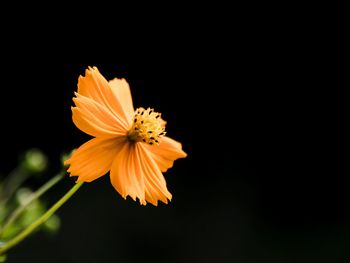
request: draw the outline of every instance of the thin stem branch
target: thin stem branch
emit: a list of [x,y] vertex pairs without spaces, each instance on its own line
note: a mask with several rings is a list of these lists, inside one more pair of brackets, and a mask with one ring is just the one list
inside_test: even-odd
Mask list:
[[23,167],[24,166],[19,166],[13,170],[5,179],[3,183],[3,191],[0,195],[0,203],[4,205],[5,204],[9,201],[19,187],[30,177],[30,173],[27,172]]
[[37,199],[41,196],[47,191],[59,182],[63,177],[65,173],[61,171],[61,173],[57,175],[52,178],[31,195],[30,195],[28,199],[11,214],[8,218],[4,224],[2,228],[0,228],[0,236],[22,213],[33,201]]
[[12,239],[5,243],[4,247],[0,247],[0,255],[7,251],[19,243],[32,233],[35,229],[45,222],[67,201],[68,201],[73,194],[81,187],[83,183],[82,182],[74,185],[61,199],[57,202],[44,214],[16,236]]

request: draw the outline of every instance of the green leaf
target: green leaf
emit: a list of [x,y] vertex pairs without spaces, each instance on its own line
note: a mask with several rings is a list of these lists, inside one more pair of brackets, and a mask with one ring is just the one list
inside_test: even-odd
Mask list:
[[0,255],[0,262],[5,262],[6,260],[6,255]]

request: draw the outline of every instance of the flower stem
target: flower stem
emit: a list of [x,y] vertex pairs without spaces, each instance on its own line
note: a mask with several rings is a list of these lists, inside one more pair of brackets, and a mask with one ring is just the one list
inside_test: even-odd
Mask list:
[[30,174],[21,166],[20,166],[16,168],[8,175],[3,183],[3,189],[4,189],[0,194],[0,202],[1,204],[5,204],[9,201],[16,191],[30,176]]
[[63,179],[64,173],[61,172],[61,173],[57,175],[52,178],[42,186],[35,192],[20,206],[10,215],[4,224],[2,228],[0,226],[0,235],[12,224],[33,201],[37,199],[41,196],[47,191],[55,185],[62,179]]
[[44,214],[16,236],[12,239],[5,243],[4,246],[0,247],[0,255],[7,251],[19,243],[32,233],[35,229],[48,220],[66,201],[68,201],[71,196],[81,187],[83,183],[82,182],[74,185],[61,199],[57,202]]

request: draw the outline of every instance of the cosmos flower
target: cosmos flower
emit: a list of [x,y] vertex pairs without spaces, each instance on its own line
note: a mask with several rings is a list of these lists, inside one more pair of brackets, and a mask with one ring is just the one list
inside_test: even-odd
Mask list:
[[73,99],[76,106],[72,108],[72,116],[74,124],[82,131],[94,137],[76,150],[71,157],[65,162],[69,167],[68,171],[71,176],[78,176],[77,182],[90,182],[110,172],[110,179],[113,186],[123,198],[130,196],[134,201],[138,198],[140,203],[145,206],[147,202],[157,205],[159,200],[165,203],[173,197],[168,190],[162,173],[173,166],[173,162],[177,159],[186,157],[186,153],[183,151],[180,143],[166,136],[165,123],[161,118],[161,114],[150,108],[138,108],[134,110],[129,86],[125,79],[114,79],[108,82],[100,73],[96,67],[86,69],[85,77],[80,76],[78,82],[78,91]]

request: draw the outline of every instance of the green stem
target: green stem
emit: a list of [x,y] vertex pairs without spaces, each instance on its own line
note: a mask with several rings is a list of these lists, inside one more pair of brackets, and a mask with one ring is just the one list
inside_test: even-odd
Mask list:
[[16,168],[8,175],[3,183],[3,191],[0,195],[0,200],[1,204],[6,204],[10,199],[16,191],[30,176],[30,174],[21,166],[20,166]]
[[52,178],[41,187],[35,192],[20,206],[14,211],[6,221],[3,226],[0,230],[0,236],[22,213],[33,201],[37,199],[41,196],[52,187],[58,183],[62,178],[63,180],[64,173],[60,173]]
[[82,182],[74,185],[61,199],[50,208],[47,212],[34,222],[25,229],[12,239],[5,243],[4,247],[0,247],[0,255],[7,251],[19,243],[32,233],[35,229],[48,220],[62,205],[81,187],[83,183]]

